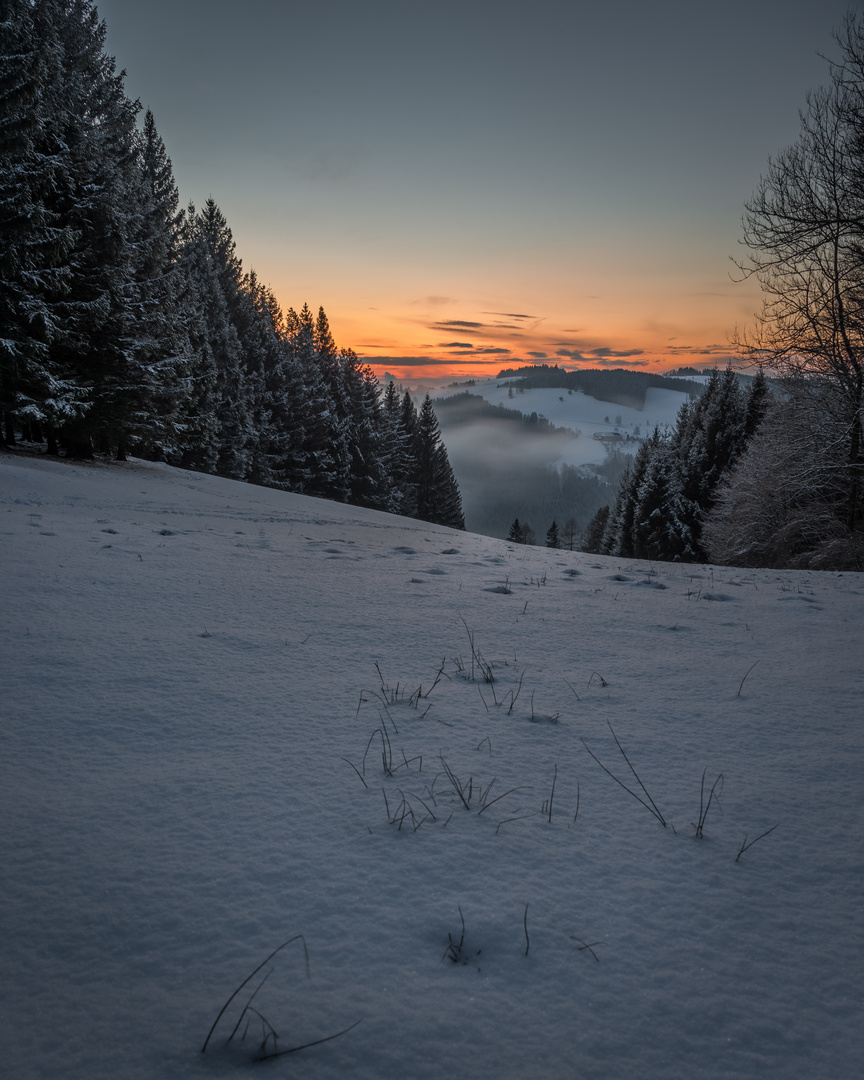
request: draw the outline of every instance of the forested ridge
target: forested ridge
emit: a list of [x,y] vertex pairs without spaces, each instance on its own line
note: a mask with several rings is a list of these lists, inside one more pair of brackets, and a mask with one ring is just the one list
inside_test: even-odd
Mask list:
[[689,379],[677,378],[656,373],[617,368],[568,370],[557,365],[538,364],[500,370],[498,374],[499,379],[518,379],[518,385],[527,389],[556,388],[580,391],[598,400],[640,410],[644,408],[647,388],[654,387],[679,391],[696,398],[702,388]]
[[492,405],[480,396],[466,391],[447,396],[435,398],[433,403],[440,420],[444,426],[469,424],[486,420],[515,425],[526,432],[543,434],[567,441],[576,437],[579,433],[571,428],[553,424],[545,417],[533,411],[529,414],[507,407],[502,404]]
[[653,560],[708,561],[703,539],[703,524],[714,505],[720,484],[732,469],[759,428],[766,410],[769,391],[767,381],[762,373],[743,391],[731,366],[722,373],[715,369],[697,400],[682,404],[674,430],[662,432],[656,428],[641,444],[619,484],[614,504],[600,508],[586,531],[582,548],[593,552]]
[[391,382],[383,394],[374,374],[350,348],[336,348],[324,308],[282,311],[272,291],[241,263],[230,227],[212,197],[201,207],[181,206],[171,162],[152,115],[124,93],[124,78],[104,49],[106,29],[92,0],[0,0],[0,433],[6,448],[41,443],[46,452],[82,459],[105,453],[122,460],[130,454],[247,481],[394,512],[463,529],[461,498],[428,396],[419,411],[407,393],[400,398]]

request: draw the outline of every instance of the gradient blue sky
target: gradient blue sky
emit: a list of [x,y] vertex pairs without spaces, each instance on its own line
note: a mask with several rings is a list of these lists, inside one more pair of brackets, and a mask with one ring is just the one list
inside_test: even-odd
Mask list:
[[352,347],[377,369],[408,377],[453,372],[462,377],[525,361],[665,367],[728,358],[730,334],[758,310],[758,290],[731,280],[743,207],[772,154],[795,140],[806,91],[827,80],[826,56],[836,55],[832,34],[852,5],[834,0],[776,0],[571,2],[331,0],[309,2],[193,0],[107,0],[97,6],[108,27],[107,49],[127,71],[127,92],[153,110],[185,201],[214,198],[229,220],[244,264],[271,285],[283,306],[325,306],[338,344]]

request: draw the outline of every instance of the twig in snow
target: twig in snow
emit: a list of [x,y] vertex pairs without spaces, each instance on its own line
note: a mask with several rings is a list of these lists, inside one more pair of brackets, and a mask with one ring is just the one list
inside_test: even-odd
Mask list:
[[548,812],[547,820],[551,825],[552,817],[552,809],[557,778],[557,762],[554,767],[552,787],[549,800],[544,803],[541,812],[546,813]]
[[305,1044],[269,1054],[263,1055],[258,1058],[259,1061],[269,1060],[306,1049],[338,1038],[356,1028],[362,1021],[362,1019],[339,1032]]
[[595,960],[599,963],[599,958],[594,951],[594,947],[606,943],[602,941],[595,942],[590,944],[575,936],[570,935],[570,939],[579,943],[579,951],[583,951],[585,950],[589,951]]
[[748,843],[746,833],[744,840],[735,860],[736,864],[743,853],[761,839],[768,835],[778,827],[779,823],[767,830]]
[[570,688],[577,700],[577,701],[581,701],[578,694],[573,687],[570,682],[565,679],[565,684]]
[[719,796],[722,791],[724,777],[722,773],[718,775],[713,784],[710,791],[707,803],[703,810],[706,767],[703,771],[700,792],[700,810],[697,824],[691,822],[696,831],[695,836],[700,839],[703,838],[703,828],[712,801],[716,796],[719,801]]
[[739,697],[745,681],[750,672],[756,667],[761,660],[756,660],[747,671],[742,679],[737,692],[736,696]]
[[352,768],[361,780],[366,788],[369,789],[363,776],[353,763],[348,759],[342,756],[342,760],[346,761]]
[[582,737],[581,741],[590,755],[610,777],[639,802],[666,828],[667,823],[657,807],[623,749],[612,728],[611,723],[607,722],[611,733],[624,759],[648,800],[648,803],[607,769],[591,750]]

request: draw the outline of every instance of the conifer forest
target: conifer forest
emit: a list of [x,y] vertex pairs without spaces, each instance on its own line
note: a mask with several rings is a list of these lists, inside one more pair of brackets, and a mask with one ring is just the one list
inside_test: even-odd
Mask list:
[[[241,262],[229,224],[215,201],[184,205],[154,116],[126,95],[123,75],[105,50],[106,29],[92,0],[0,0],[0,440],[6,448],[22,447],[72,459],[137,457],[465,529],[462,499],[429,396],[419,408],[408,392],[380,386],[374,373],[351,348],[336,347],[324,307],[282,310],[272,290]],[[745,389],[731,371],[714,371],[702,396],[684,403],[674,431],[648,433],[609,505],[599,509],[581,540],[585,550],[626,557],[735,564],[860,569],[864,560],[864,17],[851,12],[836,35],[840,59],[829,62],[827,84],[806,97],[797,142],[773,157],[744,209],[739,277],[760,285],[764,304],[753,325],[732,337],[739,357],[760,373]],[[684,379],[632,372],[574,371],[538,364],[500,372],[532,386],[560,386],[639,409],[650,386],[692,390]]]
[[106,29],[92,0],[1,0],[0,21],[0,431],[5,446],[42,443],[48,453],[81,460],[98,453],[124,460],[128,454],[232,478],[464,528],[460,495],[429,399],[419,407],[391,383],[383,393],[373,372],[351,349],[336,347],[324,308],[282,311],[272,291],[250,270],[245,272],[226,218],[211,198],[200,208],[182,205],[171,162],[152,113],[125,96],[124,77],[104,48]]

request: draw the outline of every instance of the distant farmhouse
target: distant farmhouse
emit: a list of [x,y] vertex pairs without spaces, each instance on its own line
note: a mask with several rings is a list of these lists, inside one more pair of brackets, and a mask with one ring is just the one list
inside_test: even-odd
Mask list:
[[598,441],[607,442],[611,443],[624,441],[624,435],[617,431],[599,431],[594,433],[593,438]]

